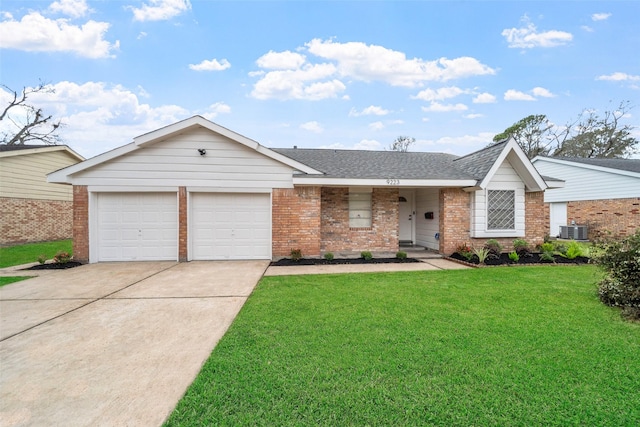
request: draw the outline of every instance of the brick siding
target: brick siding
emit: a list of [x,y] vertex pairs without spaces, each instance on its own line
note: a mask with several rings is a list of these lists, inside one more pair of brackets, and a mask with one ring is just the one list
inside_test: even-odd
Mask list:
[[373,189],[372,198],[372,226],[368,228],[349,228],[349,189],[342,187],[328,187],[322,189],[321,248],[322,252],[348,252],[373,251],[398,251],[399,216],[398,189]]
[[272,256],[276,258],[289,256],[292,249],[301,249],[303,256],[320,256],[320,224],[321,194],[320,187],[297,187],[292,189],[274,189],[272,195]]
[[66,239],[72,238],[72,202],[66,201],[43,200],[11,198],[1,197],[0,202],[0,245],[9,245]]
[[[449,255],[455,251],[458,245],[466,243],[474,247],[481,247],[490,238],[470,238],[470,232],[471,198],[470,194],[460,189],[448,188],[440,190],[440,232],[439,251],[444,254]],[[543,242],[548,231],[549,217],[548,210],[545,206],[542,192],[525,193],[525,239],[533,248]],[[512,250],[514,237],[509,238],[496,238],[506,251]]]
[[640,226],[640,198],[629,198],[625,199],[613,199],[567,202],[567,219],[569,224],[573,221],[579,225],[586,225],[588,228],[588,239],[593,240],[610,237],[621,238],[633,234]]
[[75,260],[81,262],[85,263],[89,262],[89,217],[88,194],[87,186],[81,186],[73,185],[73,255]]

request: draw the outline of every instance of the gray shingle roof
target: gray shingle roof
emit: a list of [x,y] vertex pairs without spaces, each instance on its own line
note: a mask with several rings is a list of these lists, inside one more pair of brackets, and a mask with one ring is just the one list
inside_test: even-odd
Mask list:
[[640,173],[640,159],[617,159],[595,158],[582,158],[560,157],[556,157],[556,159],[578,163],[626,171]]
[[478,179],[470,173],[453,165],[458,156],[442,153],[379,151],[351,150],[317,149],[300,149],[276,148],[272,150],[324,173],[323,177],[332,178],[365,179],[436,179],[461,180]]
[[52,145],[12,145],[0,144],[0,152],[14,151],[30,149],[41,148],[49,147]]
[[487,174],[496,161],[502,151],[508,140],[503,141],[457,159],[454,162],[455,167],[459,168],[478,180],[482,180]]

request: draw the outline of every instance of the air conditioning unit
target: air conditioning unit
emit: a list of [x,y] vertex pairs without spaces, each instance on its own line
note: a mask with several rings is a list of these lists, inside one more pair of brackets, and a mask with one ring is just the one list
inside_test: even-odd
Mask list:
[[587,240],[587,226],[582,226],[573,225],[569,226],[560,226],[560,238],[564,239],[583,240]]

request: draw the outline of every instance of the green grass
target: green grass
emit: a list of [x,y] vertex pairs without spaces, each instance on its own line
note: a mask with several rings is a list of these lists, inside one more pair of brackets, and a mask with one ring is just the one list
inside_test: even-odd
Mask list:
[[13,283],[17,282],[31,278],[31,276],[19,276],[17,277],[0,277],[0,287]]
[[599,273],[591,266],[553,266],[475,269],[452,271],[270,277],[264,277],[165,425],[174,426],[229,425],[362,425],[557,426],[572,425],[631,426],[640,425],[640,325],[622,322],[617,311],[599,303],[595,283]]
[[64,251],[72,254],[72,239],[39,243],[33,243],[0,248],[0,268],[24,264],[33,262],[37,262],[39,255],[46,255],[48,259],[52,259],[58,251]]

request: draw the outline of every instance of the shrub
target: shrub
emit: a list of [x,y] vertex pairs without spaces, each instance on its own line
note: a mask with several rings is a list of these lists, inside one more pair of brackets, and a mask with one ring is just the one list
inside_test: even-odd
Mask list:
[[47,256],[43,254],[38,256],[37,261],[40,264],[44,264],[48,258],[47,257]]
[[489,252],[489,257],[495,258],[499,258],[503,248],[502,246],[497,240],[493,239],[488,239],[484,246],[485,250],[486,248]]
[[362,251],[360,255],[362,256],[360,257],[366,260],[370,260],[373,259],[373,256],[371,252],[369,251]]
[[509,259],[513,262],[518,262],[520,258],[520,257],[517,252],[513,251],[508,254]]
[[550,242],[545,242],[540,245],[540,250],[542,253],[549,252],[553,254],[553,253],[555,250],[554,244]]
[[490,253],[489,249],[488,249],[484,247],[482,248],[475,248],[473,249],[473,253],[477,256],[480,264],[484,264]]
[[302,258],[303,257],[301,249],[291,249],[290,256],[292,261],[300,261]]
[[605,275],[599,284],[599,297],[604,304],[623,308],[623,316],[631,319],[640,320],[640,229],[637,229],[635,234],[628,237],[623,240],[600,244],[600,249],[594,260],[599,267],[604,271]]
[[583,256],[583,252],[582,247],[578,242],[572,241],[567,245],[566,251],[563,256],[564,256],[569,259],[574,259],[579,256]]
[[464,243],[463,244],[459,244],[456,249],[456,253],[457,253],[468,261],[472,260],[473,254],[472,249],[470,248],[468,244]]
[[407,253],[403,251],[398,251],[395,256],[396,256],[397,259],[402,260],[406,260],[407,258]]
[[530,255],[530,248],[528,242],[527,242],[523,239],[515,239],[513,242],[513,247],[515,252],[521,257]]
[[553,251],[543,251],[540,255],[540,260],[544,262],[555,262],[554,254]]
[[53,259],[54,263],[61,264],[65,264],[71,261],[71,255],[67,252],[63,251],[59,251],[54,257]]
[[331,252],[326,252],[323,256],[325,260],[330,261],[334,259],[334,254]]

